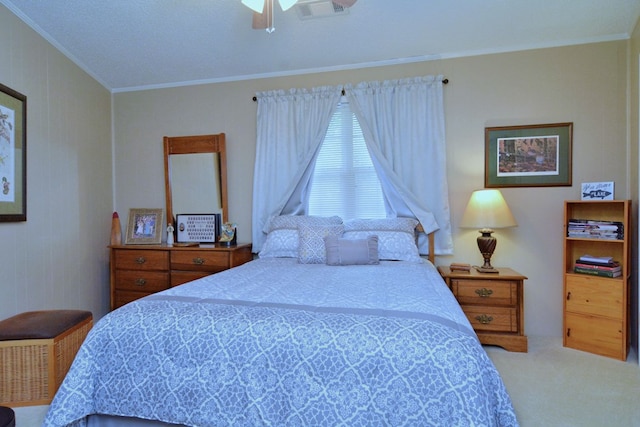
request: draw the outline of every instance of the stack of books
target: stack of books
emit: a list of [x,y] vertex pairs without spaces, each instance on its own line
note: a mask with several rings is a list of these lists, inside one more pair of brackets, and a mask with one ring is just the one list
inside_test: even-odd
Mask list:
[[593,275],[603,277],[613,278],[621,276],[622,272],[620,262],[614,261],[612,257],[596,257],[589,255],[584,255],[575,261],[574,272],[576,273]]
[[471,268],[471,264],[461,263],[451,263],[450,266],[450,270],[453,272],[470,272]]
[[582,219],[570,219],[567,228],[567,237],[600,239],[615,240],[624,240],[624,228],[623,223],[615,221],[605,221]]

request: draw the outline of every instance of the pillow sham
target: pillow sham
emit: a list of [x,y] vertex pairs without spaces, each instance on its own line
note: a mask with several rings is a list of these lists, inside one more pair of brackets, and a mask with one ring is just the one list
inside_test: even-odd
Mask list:
[[331,236],[337,237],[341,236],[344,230],[343,225],[321,226],[310,226],[302,224],[298,228],[299,236],[299,241],[298,262],[304,264],[324,264],[326,260],[325,238]]
[[325,236],[326,260],[326,264],[335,266],[338,265],[374,265],[379,264],[378,249],[378,235],[370,235],[364,239],[354,239],[340,238],[336,236]]
[[309,225],[323,225],[342,224],[342,219],[338,216],[327,217],[313,216],[285,215],[271,217],[267,228],[268,232],[265,242],[259,254],[259,258],[277,258],[281,257],[290,258],[297,258],[299,249],[299,235],[298,228],[300,224]]
[[411,218],[386,218],[384,219],[356,219],[345,221],[344,225],[345,229],[343,237],[351,239],[361,239],[373,235],[378,235],[378,255],[380,260],[395,260],[421,263],[425,261],[420,257],[416,241],[415,228],[419,222],[415,219]]

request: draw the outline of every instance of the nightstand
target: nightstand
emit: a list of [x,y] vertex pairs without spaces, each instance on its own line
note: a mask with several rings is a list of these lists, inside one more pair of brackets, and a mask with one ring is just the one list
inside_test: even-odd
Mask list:
[[500,346],[509,351],[527,352],[528,342],[524,329],[523,283],[528,278],[509,268],[498,268],[499,273],[480,273],[472,268],[470,272],[452,272],[449,267],[439,265],[438,270],[459,303],[478,336],[479,340],[483,344]]

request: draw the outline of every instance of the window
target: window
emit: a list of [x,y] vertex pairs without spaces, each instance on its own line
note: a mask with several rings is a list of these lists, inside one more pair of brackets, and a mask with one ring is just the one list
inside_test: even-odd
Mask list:
[[358,122],[348,103],[341,102],[331,120],[325,139],[321,145],[311,182],[308,214],[324,216],[338,215],[344,219],[359,218],[382,218],[386,216],[381,186],[370,157]]

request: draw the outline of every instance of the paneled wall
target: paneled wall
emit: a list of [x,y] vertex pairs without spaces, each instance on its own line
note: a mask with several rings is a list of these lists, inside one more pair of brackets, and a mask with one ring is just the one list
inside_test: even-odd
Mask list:
[[27,96],[27,222],[0,223],[0,320],[22,311],[59,308],[89,309],[100,318],[108,309],[108,246],[113,201],[111,123],[111,93],[83,71],[0,4],[0,82]]

